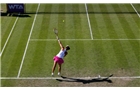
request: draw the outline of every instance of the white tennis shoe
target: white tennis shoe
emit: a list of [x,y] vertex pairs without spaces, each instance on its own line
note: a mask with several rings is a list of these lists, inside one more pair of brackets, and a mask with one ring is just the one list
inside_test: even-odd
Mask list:
[[54,76],[54,73],[50,74],[53,76]]
[[58,76],[60,76],[60,72],[58,72]]

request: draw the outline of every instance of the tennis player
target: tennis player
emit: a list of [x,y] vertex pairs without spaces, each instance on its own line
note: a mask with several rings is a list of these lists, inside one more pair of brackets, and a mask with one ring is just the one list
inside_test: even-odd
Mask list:
[[54,63],[52,69],[52,75],[53,77],[54,73],[57,63],[58,65],[58,75],[62,74],[61,73],[61,66],[63,62],[64,64],[64,62],[63,58],[69,53],[66,51],[70,50],[70,47],[68,45],[65,47],[64,47],[58,37],[57,38],[57,39],[61,49],[59,53],[55,56],[54,55],[53,61],[54,59]]

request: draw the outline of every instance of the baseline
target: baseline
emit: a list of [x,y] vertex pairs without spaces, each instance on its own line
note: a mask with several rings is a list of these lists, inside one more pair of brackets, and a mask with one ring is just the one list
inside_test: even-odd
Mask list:
[[[61,39],[59,40],[66,41],[139,41],[140,39],[96,39],[90,40],[92,39]],[[56,41],[56,39],[30,39],[30,41]]]
[[[62,77],[18,77],[20,78],[14,77],[1,77],[0,79],[18,79],[16,80],[21,79],[62,79]],[[116,79],[140,79],[140,76],[130,76],[132,77],[127,76],[125,77],[111,77],[109,78]],[[71,77],[69,78],[82,79],[87,79],[100,78],[98,77]],[[99,77],[102,78],[108,78],[106,77]]]

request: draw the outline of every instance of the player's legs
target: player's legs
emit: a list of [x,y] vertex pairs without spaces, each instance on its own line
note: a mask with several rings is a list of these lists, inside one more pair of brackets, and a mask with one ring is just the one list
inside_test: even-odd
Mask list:
[[54,63],[52,69],[52,76],[53,76],[57,63],[57,62],[54,61]]
[[60,75],[61,71],[61,64],[58,63],[58,75]]

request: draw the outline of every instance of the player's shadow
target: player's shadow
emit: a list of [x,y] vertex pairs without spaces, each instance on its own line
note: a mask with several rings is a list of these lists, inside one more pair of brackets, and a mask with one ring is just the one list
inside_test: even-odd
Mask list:
[[62,76],[61,75],[62,79],[56,79],[57,81],[64,82],[80,82],[84,84],[86,84],[98,82],[104,82],[113,83],[112,80],[111,80],[108,78],[113,76],[113,74],[105,78],[99,78],[87,79],[83,79],[71,78]]

